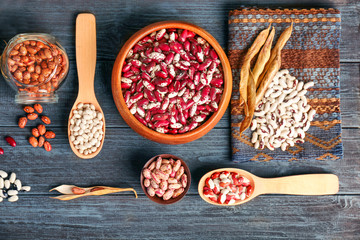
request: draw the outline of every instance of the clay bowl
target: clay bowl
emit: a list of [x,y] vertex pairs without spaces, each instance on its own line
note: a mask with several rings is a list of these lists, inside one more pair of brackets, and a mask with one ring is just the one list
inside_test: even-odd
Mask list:
[[188,183],[182,194],[175,198],[172,198],[168,200],[164,200],[155,195],[156,196],[152,197],[148,194],[145,186],[144,185],[144,178],[141,170],[140,179],[141,186],[146,196],[151,200],[159,204],[165,204],[163,205],[171,204],[175,203],[179,201],[185,196],[189,189],[191,184],[191,174],[189,169],[185,162],[180,158],[174,155],[168,154],[161,154],[151,158],[144,166],[143,169],[148,167],[153,161],[156,161],[157,157],[161,157],[164,159],[168,159],[173,158],[171,159],[178,160],[178,158],[181,162],[181,164],[184,168],[184,173],[187,174],[188,179]]
[[[165,21],[152,24],[136,32],[124,45],[118,55],[115,62],[112,73],[112,93],[117,108],[125,122],[136,132],[146,138],[159,143],[168,144],[181,144],[190,142],[200,138],[210,131],[218,122],[221,119],[227,108],[230,100],[232,89],[232,76],[230,64],[225,53],[215,38],[203,29],[195,25],[189,23],[178,21]],[[209,119],[197,128],[189,132],[181,134],[165,134],[157,132],[140,123],[130,112],[124,101],[121,86],[121,79],[123,64],[128,53],[138,41],[155,31],[160,30],[164,28],[173,28],[186,29],[192,31],[206,40],[214,49],[217,53],[222,65],[224,78],[224,88],[219,105],[218,111],[213,113]]]

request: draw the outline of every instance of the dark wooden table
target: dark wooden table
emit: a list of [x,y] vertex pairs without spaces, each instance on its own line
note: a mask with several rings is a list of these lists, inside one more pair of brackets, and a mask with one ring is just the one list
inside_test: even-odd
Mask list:
[[[0,145],[6,152],[0,158],[0,168],[10,172],[14,171],[23,182],[32,186],[32,191],[22,195],[17,203],[0,202],[0,239],[246,239],[280,238],[285,239],[360,239],[360,99],[359,86],[360,63],[359,30],[360,2],[356,0],[320,1],[316,0],[292,1],[269,0],[263,1],[181,1],[177,0],[165,1],[65,1],[3,0],[0,4],[0,39],[7,41],[16,34],[27,32],[46,32],[56,36],[67,50],[70,60],[70,71],[66,82],[59,93],[60,99],[58,104],[46,105],[46,111],[53,121],[51,127],[58,135],[53,142],[53,151],[49,152],[31,147],[27,142],[30,132],[29,128],[25,130],[17,128],[17,118],[23,114],[21,106],[14,103],[14,93],[4,81],[0,80]],[[111,71],[116,56],[124,42],[136,31],[153,22],[172,19],[188,21],[201,26],[212,34],[226,50],[227,46],[227,12],[242,5],[250,6],[289,7],[338,7],[342,14],[341,61],[341,103],[343,138],[345,157],[341,161],[291,162],[250,162],[238,165],[231,162],[229,113],[227,112],[214,129],[201,139],[184,145],[173,146],[158,144],[142,138],[125,124],[115,106],[111,92]],[[101,153],[95,159],[85,160],[77,158],[69,147],[66,128],[68,115],[77,93],[77,79],[74,42],[75,18],[79,12],[93,12],[97,19],[97,67],[95,85],[97,97],[106,115],[107,127],[105,143]],[[307,173],[333,173],[338,175],[340,180],[340,192],[335,196],[298,196],[268,195],[259,197],[248,203],[240,206],[224,208],[212,206],[202,201],[197,192],[197,183],[202,175],[212,169],[231,166],[244,169],[263,177],[273,177]],[[167,206],[158,205],[147,199],[140,187],[139,177],[142,166],[150,157],[162,153],[176,154],[186,160],[192,172],[193,180],[189,192],[181,202]],[[48,193],[49,189],[60,184],[74,184],[82,186],[103,185],[135,188],[139,194],[138,200],[130,192],[97,197],[91,197],[65,202],[49,199],[56,193]],[[8,147],[3,139],[4,135],[12,135],[19,145],[15,148]]]

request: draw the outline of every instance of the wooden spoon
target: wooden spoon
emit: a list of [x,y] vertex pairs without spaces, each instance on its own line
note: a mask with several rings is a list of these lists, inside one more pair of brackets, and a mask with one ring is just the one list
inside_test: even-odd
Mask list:
[[[96,24],[95,15],[87,13],[82,13],[77,16],[76,23],[76,59],[78,76],[79,84],[78,96],[72,108],[69,116],[68,129],[68,133],[69,141],[71,148],[76,155],[81,158],[85,159],[89,159],[94,157],[101,151],[103,144],[105,136],[105,120],[103,112],[96,98],[94,88],[94,82],[96,62]],[[74,111],[79,103],[90,103],[94,105],[96,110],[102,113],[103,117],[103,132],[104,132],[101,144],[96,151],[90,154],[86,155],[82,154],[78,151],[70,140],[70,120],[73,114],[73,109]]]
[[[232,206],[245,203],[262,194],[279,194],[302,195],[327,195],[336,194],[339,189],[339,181],[337,176],[333,174],[312,174],[298,175],[275,178],[262,178],[243,170],[234,168],[224,168],[211,171],[204,175],[199,181],[198,190],[200,195],[203,200],[213,205],[228,206]],[[203,194],[203,189],[205,185],[205,180],[215,172],[223,172],[221,171],[235,172],[242,176],[243,176],[250,180],[250,183],[253,188],[253,193],[249,197],[244,200],[238,200],[233,204],[220,204],[212,201]]]

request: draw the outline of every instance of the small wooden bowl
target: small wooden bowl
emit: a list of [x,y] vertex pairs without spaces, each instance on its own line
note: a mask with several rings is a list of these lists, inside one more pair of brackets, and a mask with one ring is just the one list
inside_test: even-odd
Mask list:
[[173,158],[171,159],[178,160],[178,158],[181,162],[181,164],[184,168],[184,173],[187,174],[188,181],[187,185],[182,194],[175,198],[172,198],[166,201],[161,198],[157,196],[152,197],[148,194],[143,182],[144,182],[144,178],[141,170],[140,179],[141,186],[146,196],[151,200],[159,204],[165,204],[163,205],[172,204],[179,201],[185,196],[189,189],[191,184],[191,174],[189,169],[185,162],[180,158],[174,155],[168,154],[161,154],[151,158],[144,166],[143,169],[148,167],[153,161],[156,161],[157,157],[161,157],[164,159],[168,159]]
[[[118,55],[115,62],[112,73],[112,92],[114,100],[118,110],[125,121],[134,131],[146,138],[159,143],[168,144],[181,144],[193,141],[203,136],[211,130],[218,122],[221,119],[227,108],[230,100],[232,89],[232,74],[230,64],[225,53],[215,38],[203,29],[195,25],[189,23],[178,21],[165,21],[152,24],[136,32],[124,45]],[[224,81],[224,88],[219,105],[218,111],[213,113],[209,119],[197,128],[189,132],[181,134],[167,134],[159,133],[149,128],[138,121],[130,112],[124,100],[121,87],[121,77],[123,65],[124,62],[128,53],[138,41],[155,31],[157,31],[164,28],[176,28],[189,30],[204,38],[214,49],[218,55],[223,69]]]

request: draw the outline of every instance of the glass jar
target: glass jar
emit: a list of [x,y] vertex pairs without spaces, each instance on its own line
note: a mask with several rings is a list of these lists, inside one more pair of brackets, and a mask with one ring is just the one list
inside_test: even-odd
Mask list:
[[58,97],[56,92],[64,81],[67,75],[69,67],[68,57],[63,47],[57,42],[56,38],[48,34],[36,33],[25,33],[23,34],[18,34],[9,41],[1,56],[1,71],[5,79],[11,87],[17,91],[15,98],[15,103],[28,104],[36,102],[51,103],[58,103]]

